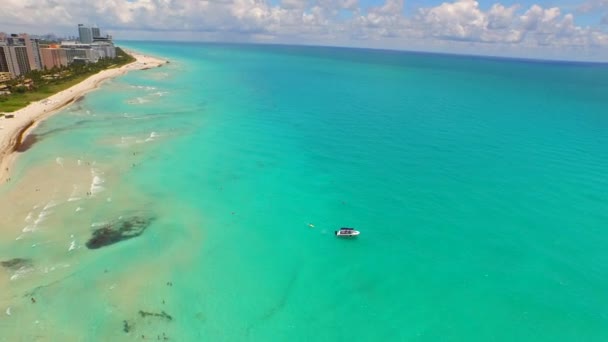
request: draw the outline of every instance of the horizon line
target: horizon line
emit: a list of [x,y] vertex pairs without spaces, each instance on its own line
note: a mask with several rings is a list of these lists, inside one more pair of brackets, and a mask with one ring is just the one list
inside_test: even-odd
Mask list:
[[604,66],[608,65],[608,61],[580,60],[553,58],[533,57],[511,56],[487,54],[480,54],[457,52],[446,52],[422,50],[411,50],[395,48],[366,47],[338,45],[328,45],[310,44],[304,43],[300,44],[294,43],[268,42],[246,42],[224,41],[186,40],[167,40],[145,39],[119,39],[114,42],[150,42],[180,44],[181,43],[194,43],[216,45],[236,45],[269,46],[292,47],[323,48],[332,48],[348,50],[362,50],[414,54],[422,54],[442,56],[461,57],[496,60],[527,62],[538,63],[571,64],[597,65]]

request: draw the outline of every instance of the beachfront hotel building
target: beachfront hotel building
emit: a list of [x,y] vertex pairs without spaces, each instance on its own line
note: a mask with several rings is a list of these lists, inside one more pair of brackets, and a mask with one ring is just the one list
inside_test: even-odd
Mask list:
[[91,29],[93,42],[97,37],[101,37],[101,35],[100,28],[95,26],[94,25]]
[[29,60],[27,53],[27,48],[24,46],[6,45],[1,46],[4,56],[6,59],[8,72],[15,76],[18,76],[25,73],[31,71]]
[[110,42],[110,43],[102,41],[98,41],[91,44],[91,48],[95,51],[96,51],[100,59],[101,58],[115,58],[116,56],[116,49],[113,43]]
[[18,76],[34,70],[40,69],[41,65],[40,55],[38,49],[38,41],[30,39],[29,35],[23,33],[18,35],[14,34],[8,35],[4,34],[0,35],[0,63],[0,72],[9,72],[14,76]]
[[[89,44],[93,42],[93,32],[91,28],[92,27],[85,26],[82,24],[78,24],[79,39],[80,43],[87,44]],[[97,27],[97,34],[99,30]]]
[[55,67],[59,68],[60,67],[68,65],[68,59],[66,51],[63,49],[61,49],[59,45],[50,45],[46,47],[41,47],[40,50],[43,68],[47,70],[53,69]]
[[40,43],[39,39],[30,39],[31,42],[33,55],[34,61],[35,66],[37,70],[43,69],[42,62],[42,57],[40,51]]
[[39,54],[37,50],[38,44],[35,40],[30,38],[28,34],[22,33],[16,36],[11,35],[9,39],[18,40],[20,44],[23,44],[26,48],[27,54],[27,58],[29,65],[30,70],[35,70],[39,69],[39,65],[36,62],[36,54],[39,60]]
[[101,58],[116,58],[116,49],[112,41],[112,37],[108,35],[102,37],[100,28],[86,26],[78,23],[79,41],[65,41],[60,44],[42,44],[38,38],[32,38],[26,33],[8,35],[0,31],[0,72],[9,73],[14,78],[25,74],[33,70],[50,69],[68,65],[75,62],[80,63],[95,63]]
[[26,46],[9,46],[9,52],[12,60],[17,62],[13,65],[15,68],[13,74],[19,75],[24,74],[32,70],[31,66],[29,62],[28,50]]
[[78,42],[70,41],[63,41],[60,46],[60,47],[65,53],[67,57],[67,63],[70,64],[76,59],[78,59],[80,63],[83,60],[88,63],[96,63],[101,58],[116,58],[116,50],[114,44],[102,42],[97,42],[90,44],[82,44]]
[[28,63],[24,63],[23,54],[27,52],[23,46],[13,46],[9,45],[6,41],[0,41],[0,72],[6,72],[10,73],[14,77],[20,75],[22,68],[20,68],[20,65],[27,69],[26,64]]
[[8,49],[6,43],[2,41],[0,41],[0,72],[7,73],[9,73],[9,63],[12,62],[8,54]]

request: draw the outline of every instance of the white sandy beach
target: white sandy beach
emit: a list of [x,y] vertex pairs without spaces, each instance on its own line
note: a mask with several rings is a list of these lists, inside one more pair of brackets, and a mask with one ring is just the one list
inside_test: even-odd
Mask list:
[[8,114],[13,114],[15,118],[0,118],[0,182],[4,182],[8,177],[12,163],[17,154],[14,150],[31,129],[36,126],[37,123],[54,114],[67,105],[68,105],[88,92],[97,88],[104,81],[126,73],[133,70],[143,70],[160,66],[167,63],[168,61],[136,53],[129,51],[136,61],[118,68],[110,69],[102,71],[71,87],[42,100],[31,103],[26,107]]

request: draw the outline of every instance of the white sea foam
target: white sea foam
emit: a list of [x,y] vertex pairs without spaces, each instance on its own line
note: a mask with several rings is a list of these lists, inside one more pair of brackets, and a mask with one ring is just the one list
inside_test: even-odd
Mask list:
[[43,211],[45,211],[58,205],[60,202],[52,200],[51,200],[44,206]]
[[23,231],[33,231],[37,230],[37,226],[42,222],[45,220],[47,215],[41,216],[39,215],[37,219],[35,220],[33,225],[30,225],[25,228],[30,227],[32,228],[29,230],[24,229]]
[[40,212],[37,218],[34,222],[34,226],[38,226],[41,222],[45,221],[48,216],[53,212],[48,210],[44,210]]
[[78,166],[81,166],[82,164],[82,162],[79,158],[77,161]]
[[[22,229],[23,234],[24,233],[28,233],[36,231],[37,229],[36,225],[28,225]],[[20,237],[16,238],[19,239],[19,238]]]
[[76,241],[74,240],[72,240],[68,249],[68,251],[72,251],[72,250],[76,249]]
[[143,104],[148,102],[150,101],[142,97],[135,97],[137,98],[128,101],[127,103],[130,104]]
[[100,221],[102,222],[94,222],[91,224],[91,228],[94,228],[104,226],[108,224],[110,222],[104,221]]
[[98,176],[94,176],[92,181],[90,191],[92,194],[96,194],[104,190],[103,186],[102,185],[104,182],[103,178],[102,178]]
[[[33,232],[38,230],[40,223],[44,222],[47,218],[47,217],[53,213],[50,209],[58,205],[60,202],[52,200],[48,202],[38,214],[34,220],[33,212],[28,213],[28,215],[25,220],[28,225],[22,229],[22,232]],[[39,205],[36,205],[35,208],[39,208]]]
[[20,267],[10,278],[10,280],[13,281],[18,279],[24,276],[28,273],[29,273],[34,270],[32,268],[24,267]]
[[145,142],[149,142],[155,140],[155,138],[159,137],[160,135],[154,131],[150,133],[149,137],[145,139]]
[[82,207],[77,207],[75,211],[78,212],[84,210]]
[[56,159],[56,163],[63,167],[64,165],[64,159],[61,157],[57,157]]
[[101,176],[103,173],[96,169],[92,168],[91,173],[93,177],[90,187],[90,192],[93,196],[94,195],[104,190],[104,187],[101,185],[105,183],[105,181]]
[[11,307],[8,307],[5,312],[7,313],[5,314],[10,316],[11,314]]
[[155,90],[156,88],[157,87],[150,86],[136,85],[132,85],[131,87],[139,89],[143,89],[151,91],[151,90]]

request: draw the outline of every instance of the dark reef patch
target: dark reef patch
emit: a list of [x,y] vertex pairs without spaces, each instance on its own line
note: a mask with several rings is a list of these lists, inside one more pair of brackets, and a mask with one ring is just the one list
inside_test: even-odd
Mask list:
[[133,329],[133,327],[127,320],[123,320],[123,332],[128,333]]
[[114,221],[110,222],[93,231],[92,237],[85,243],[88,249],[96,249],[117,243],[118,242],[133,238],[141,235],[153,221],[155,217],[147,216],[137,216],[122,217]]
[[33,266],[31,259],[19,258],[16,258],[8,260],[4,261],[1,261],[0,264],[1,265],[5,268],[12,270],[18,270],[22,268],[29,268]]
[[173,319],[173,317],[165,312],[166,311],[161,311],[161,313],[148,312],[141,310],[140,309],[139,313],[142,318],[149,317],[156,317],[164,319],[168,321],[172,321]]

